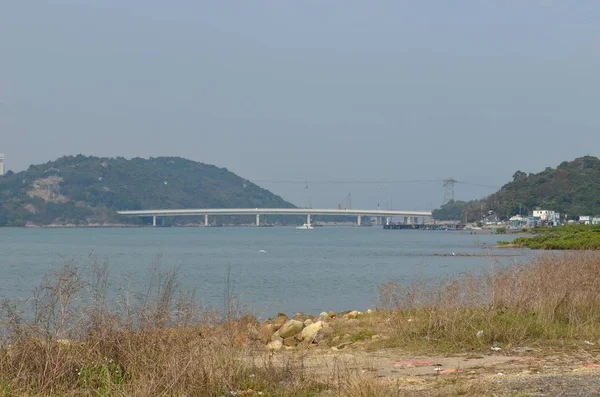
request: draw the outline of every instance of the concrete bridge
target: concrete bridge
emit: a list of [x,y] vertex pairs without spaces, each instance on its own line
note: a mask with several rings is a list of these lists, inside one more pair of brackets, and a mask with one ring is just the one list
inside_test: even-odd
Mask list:
[[316,209],[294,208],[261,208],[249,209],[227,208],[213,208],[209,209],[177,209],[171,210],[167,209],[124,211],[117,211],[118,215],[141,217],[153,217],[153,226],[156,226],[157,217],[190,216],[204,216],[205,227],[209,225],[209,216],[238,215],[256,215],[256,226],[260,225],[260,215],[306,215],[308,224],[310,224],[312,215],[327,216],[357,216],[357,225],[361,225],[363,216],[371,217],[375,217],[379,220],[385,218],[388,224],[391,217],[397,216],[410,218],[411,223],[424,223],[424,218],[433,216],[431,212],[425,211],[376,210],[344,209]]

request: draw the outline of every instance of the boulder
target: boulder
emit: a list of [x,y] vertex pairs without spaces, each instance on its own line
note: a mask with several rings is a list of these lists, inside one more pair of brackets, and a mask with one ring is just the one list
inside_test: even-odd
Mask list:
[[303,322],[308,319],[310,319],[314,318],[312,315],[308,314],[300,313],[296,313],[292,318],[292,319]]
[[261,342],[267,344],[270,340],[271,342],[271,337],[275,331],[273,324],[262,324],[259,330],[258,338]]
[[278,330],[279,329],[288,321],[288,317],[283,313],[279,313],[278,317],[272,321],[273,327],[274,325],[274,330]]
[[323,323],[323,328],[320,329],[314,337],[313,342],[318,343],[324,342],[325,339],[334,332],[333,328],[329,327],[325,327],[326,323]]
[[308,326],[314,323],[315,322],[311,319],[307,319],[304,321],[304,325],[307,326]]
[[327,312],[321,312],[319,315],[318,319],[321,321],[323,321],[330,320],[331,318]]
[[303,329],[297,337],[298,340],[303,341],[305,340],[312,341],[319,331],[323,328],[323,324],[322,321],[319,321],[315,323],[310,325]]
[[298,341],[293,337],[290,337],[283,339],[283,345],[286,346],[294,347],[298,345]]
[[271,342],[267,345],[267,347],[268,349],[272,351],[277,351],[282,349],[283,345],[283,343],[279,340]]
[[279,331],[277,331],[271,335],[270,340],[271,342],[278,341],[278,340],[281,341],[284,339],[279,335]]
[[332,311],[328,313],[329,317],[331,318],[335,318],[337,316],[335,312]]
[[285,339],[286,338],[294,336],[301,332],[305,325],[301,322],[293,319],[288,321],[278,330],[279,336]]
[[345,315],[345,318],[350,319],[356,319],[358,316],[358,311],[354,310]]

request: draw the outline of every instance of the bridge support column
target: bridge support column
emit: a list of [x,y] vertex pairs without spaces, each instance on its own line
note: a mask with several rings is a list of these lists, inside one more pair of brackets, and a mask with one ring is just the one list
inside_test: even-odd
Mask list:
[[362,217],[363,216],[359,215],[357,217],[357,226],[361,226]]
[[307,221],[306,223],[310,225],[311,223],[311,215],[309,214],[307,214]]
[[153,222],[152,226],[155,227],[156,227],[156,225],[157,217],[155,216],[153,216]]
[[260,214],[256,214],[256,226],[260,226]]
[[390,217],[386,217],[386,225],[389,225],[390,223]]
[[205,215],[204,224],[205,228],[207,226],[209,226],[209,222],[208,215]]

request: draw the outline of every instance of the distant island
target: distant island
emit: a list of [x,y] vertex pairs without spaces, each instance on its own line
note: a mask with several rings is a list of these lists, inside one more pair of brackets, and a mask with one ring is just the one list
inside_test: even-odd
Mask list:
[[457,220],[469,222],[481,221],[483,215],[492,213],[499,219],[507,219],[514,215],[520,214],[527,215],[538,209],[555,211],[568,219],[577,219],[581,216],[589,216],[600,215],[600,159],[592,156],[586,156],[570,161],[564,161],[555,168],[549,167],[537,174],[523,172],[519,170],[514,173],[512,181],[501,187],[499,191],[481,200],[463,201],[452,201],[433,211],[433,215],[436,220]]
[[[177,157],[136,158],[128,159],[122,157],[110,158],[79,155],[63,157],[44,164],[32,165],[25,171],[16,173],[10,172],[0,178],[0,226],[8,227],[63,226],[96,226],[141,225],[148,223],[147,219],[121,217],[116,214],[115,210],[133,210],[153,208],[273,208],[294,208],[293,204],[226,169]],[[204,220],[187,217],[169,219],[170,224],[199,223]],[[224,217],[220,220],[232,223],[251,223],[251,219]],[[295,221],[287,217],[287,222]]]

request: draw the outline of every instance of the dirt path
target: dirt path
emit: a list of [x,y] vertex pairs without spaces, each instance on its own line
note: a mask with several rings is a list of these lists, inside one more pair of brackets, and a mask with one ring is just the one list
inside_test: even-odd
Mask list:
[[342,376],[356,376],[378,381],[388,386],[392,385],[398,391],[398,395],[452,395],[537,396],[600,396],[600,367],[596,362],[600,361],[600,355],[587,352],[576,354],[554,353],[546,356],[538,352],[515,354],[494,353],[490,354],[422,355],[409,355],[396,350],[386,350],[371,352],[356,350],[343,350],[338,352],[308,351],[303,354],[296,351],[272,353],[266,358],[276,365],[303,369],[308,376],[325,377],[331,379]]

